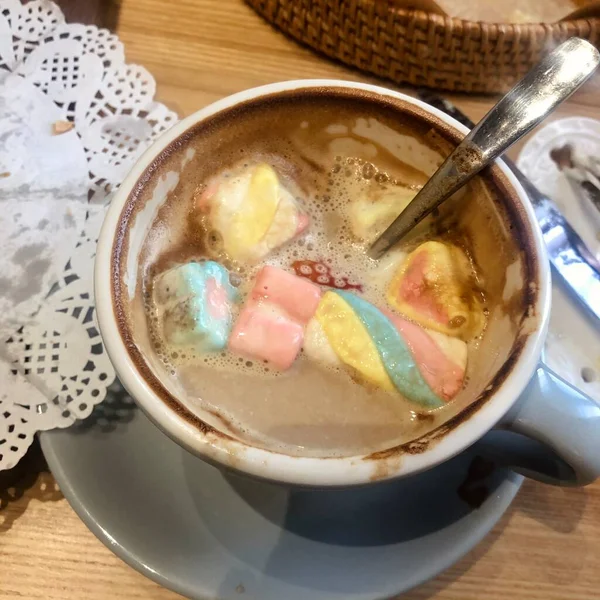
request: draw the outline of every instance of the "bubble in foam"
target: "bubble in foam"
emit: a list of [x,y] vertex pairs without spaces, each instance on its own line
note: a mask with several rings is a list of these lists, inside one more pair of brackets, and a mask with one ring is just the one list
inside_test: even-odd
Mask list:
[[220,233],[216,230],[212,230],[208,232],[206,238],[206,242],[209,249],[213,251],[217,251],[222,249],[223,245],[223,239]]
[[362,177],[367,180],[368,180],[372,178],[376,175],[377,171],[376,167],[371,163],[365,163],[362,168]]

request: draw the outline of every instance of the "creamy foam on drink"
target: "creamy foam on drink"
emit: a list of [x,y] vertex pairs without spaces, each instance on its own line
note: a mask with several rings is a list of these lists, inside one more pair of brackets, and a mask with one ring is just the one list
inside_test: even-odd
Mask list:
[[[139,257],[137,295],[129,301],[128,319],[136,345],[164,386],[191,412],[213,415],[216,426],[263,447],[300,455],[352,455],[381,450],[414,439],[448,419],[468,403],[469,384],[478,368],[477,348],[485,335],[486,315],[499,308],[505,282],[504,269],[484,275],[478,265],[491,256],[508,266],[518,251],[506,241],[505,214],[480,182],[475,182],[380,263],[366,258],[365,249],[438,167],[451,146],[438,131],[413,116],[402,117],[388,106],[366,103],[360,94],[344,98],[318,93],[285,97],[241,108],[189,133],[182,148],[173,148],[160,168],[165,182],[172,168],[179,170],[186,163],[167,201],[158,210]],[[180,323],[181,302],[173,304],[169,286],[183,273],[172,270],[192,263],[201,283],[209,272],[222,281],[219,297],[230,304],[232,333],[222,334],[235,336],[266,265],[277,278],[280,270],[320,290],[306,320],[290,318],[304,333],[302,348],[281,363],[246,355],[229,337],[229,345],[216,351],[224,339],[219,332],[207,343],[205,334],[187,337],[195,323],[172,334]],[[435,384],[436,373],[422,373],[418,382],[402,387],[406,374],[374,364],[356,366],[355,347],[349,347],[334,329],[341,323],[343,327],[365,327],[371,337],[367,350],[384,354],[399,346],[389,331],[407,340],[417,363],[429,360],[429,371],[439,369],[444,353],[469,349],[464,391]],[[456,279],[440,280],[441,297],[449,305],[436,313],[421,292],[414,296],[414,283],[433,265],[463,265],[462,297],[456,292]],[[273,171],[283,190],[271,212],[235,201],[238,191],[268,185]],[[156,284],[166,272],[171,274],[157,297]],[[252,218],[249,230],[239,215],[246,211]],[[409,396],[418,388],[425,391],[417,402]],[[186,303],[196,301],[187,287]],[[470,314],[480,315],[468,329]],[[485,227],[486,237],[472,234]],[[442,358],[431,363],[436,351]],[[330,344],[323,353],[323,338]],[[418,321],[428,319],[424,330]],[[422,331],[430,332],[423,343]]]

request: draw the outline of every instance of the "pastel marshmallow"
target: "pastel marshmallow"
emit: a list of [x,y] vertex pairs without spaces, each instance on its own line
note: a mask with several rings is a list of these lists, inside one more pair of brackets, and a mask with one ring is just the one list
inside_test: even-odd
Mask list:
[[239,263],[256,263],[268,255],[271,251],[287,242],[304,231],[309,225],[309,217],[299,206],[291,192],[282,183],[276,171],[268,164],[260,163],[221,174],[208,183],[196,203],[201,219],[205,220],[210,228],[218,233],[222,240],[223,250],[227,257]]
[[328,338],[321,324],[317,318],[312,318],[308,323],[305,329],[303,347],[305,354],[314,361],[320,365],[326,367],[335,367],[339,368],[343,366],[341,359],[337,355],[329,342]]
[[264,266],[257,276],[252,293],[252,299],[256,302],[265,302],[274,304],[280,307],[293,319],[305,325],[314,314],[320,301],[321,295],[321,289],[304,279],[273,266]]
[[427,330],[397,315],[384,311],[403,338],[411,352],[422,376],[434,392],[446,402],[452,399],[463,387],[467,361],[467,344],[463,341],[432,330]]
[[233,352],[250,358],[267,361],[280,370],[287,370],[294,362],[302,346],[303,336],[303,326],[289,318],[272,305],[268,304],[256,304],[244,307],[237,321],[229,341],[229,349]]
[[314,313],[319,302],[321,294],[320,288],[306,280],[290,274],[278,268],[267,266],[260,271],[246,303],[235,324],[229,340],[229,349],[233,352],[252,359],[266,360],[281,371],[291,367],[301,349],[304,337],[304,328]]
[[429,241],[420,245],[407,256],[393,277],[388,287],[386,297],[389,304],[401,314],[427,328],[451,336],[466,340],[474,338],[481,333],[485,325],[481,295],[478,290],[473,269],[464,251],[454,245],[436,241]]
[[467,357],[467,347],[464,341],[432,331],[428,331],[386,309],[380,309],[355,294],[340,289],[324,293],[313,319],[307,324],[303,350],[307,357],[324,366],[347,368],[352,376],[358,375],[361,381],[389,391],[397,390],[408,400],[428,409],[435,409],[454,398],[463,386]]
[[226,346],[232,323],[232,306],[238,295],[237,290],[230,284],[228,269],[213,261],[191,262],[177,266],[157,276],[153,283],[153,296],[154,306],[167,343],[176,345],[193,346],[199,351],[210,352],[221,350]]
[[352,374],[357,375],[365,382],[389,391],[394,390],[394,385],[387,372],[375,342],[359,316],[341,292],[328,291],[324,294],[316,312],[315,318],[332,349],[340,361],[350,369]]
[[375,240],[395,219],[406,207],[415,196],[418,190],[399,186],[388,186],[382,187],[378,186],[374,188],[372,186],[362,194],[358,195],[356,199],[349,205],[350,227],[354,236],[361,240],[369,242]]

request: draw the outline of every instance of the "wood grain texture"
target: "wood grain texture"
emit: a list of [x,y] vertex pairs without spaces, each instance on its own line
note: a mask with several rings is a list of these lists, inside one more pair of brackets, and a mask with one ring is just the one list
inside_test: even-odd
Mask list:
[[[325,60],[273,30],[239,0],[104,0],[126,49],[128,62],[143,64],[157,79],[157,98],[184,116],[223,96],[253,86],[290,78],[329,77],[375,82],[373,78]],[[600,483],[584,489],[558,489],[527,481],[513,506],[490,535],[468,556],[441,576],[404,596],[402,600],[598,600],[600,596]],[[23,598],[58,600],[150,599],[173,600],[179,596],[160,588],[120,561],[89,532],[58,492],[50,475],[44,473],[21,497],[10,489],[0,501],[0,600]],[[558,112],[559,116],[574,115],[600,117],[600,82],[597,78]],[[475,120],[484,115],[494,99],[458,96],[452,99]]]

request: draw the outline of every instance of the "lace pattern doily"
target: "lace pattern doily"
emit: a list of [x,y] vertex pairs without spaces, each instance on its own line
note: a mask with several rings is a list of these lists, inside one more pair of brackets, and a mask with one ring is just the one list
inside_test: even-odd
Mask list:
[[154,100],[155,82],[145,68],[125,63],[123,46],[115,35],[96,27],[65,23],[61,10],[50,0],[36,0],[23,4],[18,0],[0,0],[0,253],[0,336],[0,470],[13,467],[25,453],[37,431],[67,426],[91,413],[93,407],[104,399],[115,375],[98,332],[93,305],[93,264],[97,238],[107,204],[131,166],[152,140],[176,122],[178,116]]

